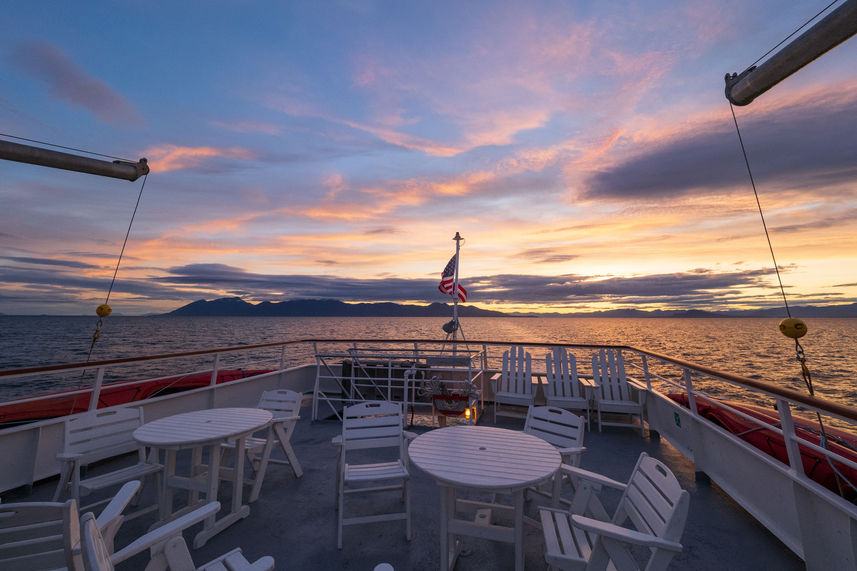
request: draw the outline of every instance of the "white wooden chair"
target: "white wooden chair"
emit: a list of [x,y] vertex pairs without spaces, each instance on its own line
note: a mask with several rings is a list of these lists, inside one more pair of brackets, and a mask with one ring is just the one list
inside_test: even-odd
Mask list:
[[92,513],[85,513],[80,521],[83,565],[86,571],[112,571],[116,565],[143,551],[150,550],[150,560],[146,567],[146,571],[191,571],[195,570],[226,571],[269,571],[274,569],[274,559],[269,556],[263,557],[251,564],[243,555],[240,548],[235,549],[224,555],[197,568],[194,564],[182,534],[182,530],[216,513],[220,506],[218,502],[212,502],[196,510],[151,531],[134,541],[118,552],[111,554]]
[[[76,571],[83,571],[83,565],[80,554],[79,514],[76,500],[70,499],[65,502],[25,502],[0,505],[0,569],[55,569],[64,568]],[[140,488],[140,481],[133,481],[125,484],[96,518],[96,525],[104,536],[106,549],[112,553],[114,538],[124,518],[122,512]]]
[[[53,498],[54,502],[59,499],[66,487],[70,485],[71,497],[80,502],[80,498],[93,492],[122,484],[134,480],[144,481],[154,475],[157,491],[164,466],[158,463],[147,461],[145,447],[134,441],[133,432],[143,424],[142,408],[112,408],[93,411],[71,417],[64,422],[64,450],[56,456],[61,464],[61,476]],[[112,471],[83,476],[82,472],[88,464],[133,452],[137,453],[136,463]],[[159,508],[157,502],[126,517],[134,517]],[[79,508],[82,510],[110,500],[104,500]]]
[[659,461],[642,452],[627,484],[579,469],[572,469],[579,482],[578,490],[583,491],[589,486],[608,486],[623,490],[619,505],[610,521],[574,513],[581,504],[575,503],[570,511],[551,508],[539,508],[546,547],[545,559],[552,568],[597,570],[614,569],[620,571],[644,569],[648,571],[657,571],[666,569],[671,559],[683,549],[680,541],[688,515],[689,493],[681,488],[673,473]]
[[589,428],[590,416],[590,405],[594,384],[584,379],[580,379],[578,375],[575,356],[567,352],[565,347],[555,347],[545,356],[546,368],[546,384],[544,390],[547,405],[574,411],[581,411],[585,413],[587,428]]
[[[249,501],[254,503],[258,498],[264,477],[269,463],[289,465],[297,478],[302,477],[303,473],[301,465],[291,445],[290,440],[298,420],[303,398],[301,393],[290,390],[273,390],[263,392],[257,407],[273,412],[273,418],[264,437],[251,436],[246,439],[245,444],[247,457],[254,471],[254,477],[245,482],[252,485]],[[286,459],[271,458],[271,453],[278,443]],[[234,441],[221,445],[222,453],[235,449]]]
[[[404,519],[406,523],[406,539],[411,540],[410,500],[408,487],[409,479],[405,438],[403,428],[403,415],[401,403],[369,401],[347,407],[343,410],[342,447],[338,469],[339,473],[337,489],[338,501],[338,523],[337,546],[342,549],[343,526]],[[405,506],[403,511],[345,517],[345,495],[386,491],[401,489]],[[354,464],[348,462],[349,455],[360,451],[383,448],[395,450],[390,459],[383,462]]]
[[[534,435],[551,444],[558,449],[562,457],[563,464],[579,467],[582,454],[586,449],[583,445],[585,431],[584,426],[585,418],[564,409],[550,406],[534,407],[528,408],[528,413],[525,423],[524,432]],[[554,479],[551,496],[554,501],[554,506],[559,501],[562,478],[561,474],[557,474]],[[532,487],[529,491],[544,495],[548,495],[540,490]]]
[[0,569],[52,569],[65,568],[78,571],[83,567],[79,556],[75,558],[73,548],[79,538],[79,518],[76,500],[70,499],[64,503],[52,502],[31,502],[0,504]]
[[[600,349],[592,358],[593,381],[597,385],[594,390],[594,397],[600,431],[603,426],[624,426],[642,430],[644,426],[643,421],[643,401],[645,394],[645,387],[639,385],[632,379],[626,378],[624,362],[621,351],[609,349]],[[627,415],[627,422],[605,421],[603,417],[604,413]],[[638,418],[638,422],[634,422],[634,418]]]
[[491,378],[492,387],[494,394],[494,414],[495,422],[498,414],[509,416],[520,416],[501,412],[499,405],[503,404],[528,407],[534,405],[535,390],[532,380],[532,359],[530,353],[526,352],[522,346],[513,346],[503,353],[502,362],[502,370]]

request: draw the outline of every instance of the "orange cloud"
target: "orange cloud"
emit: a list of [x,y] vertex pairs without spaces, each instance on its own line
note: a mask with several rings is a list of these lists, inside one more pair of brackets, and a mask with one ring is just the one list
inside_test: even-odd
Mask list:
[[208,147],[182,147],[170,144],[164,144],[146,149],[143,153],[147,158],[153,172],[162,172],[187,169],[196,167],[209,159],[217,157],[244,160],[252,160],[256,158],[252,151],[237,147],[224,148]]

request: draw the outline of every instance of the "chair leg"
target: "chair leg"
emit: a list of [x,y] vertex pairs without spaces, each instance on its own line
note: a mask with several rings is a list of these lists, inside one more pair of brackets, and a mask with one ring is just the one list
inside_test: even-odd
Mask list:
[[275,428],[280,445],[297,478],[302,477],[303,473],[301,465],[285,433],[285,431],[281,425],[276,425]]
[[343,543],[342,537],[343,535],[343,524],[344,502],[344,487],[342,475],[340,473],[338,480],[338,519],[337,542],[338,549],[342,549]]
[[70,465],[70,466],[66,464],[62,466],[60,477],[60,480],[55,491],[52,501],[57,503],[62,493],[65,488],[69,483],[74,465]]
[[410,497],[409,490],[410,487],[409,479],[405,479],[403,484],[405,496],[406,527],[406,538],[409,542],[412,538],[411,519]]
[[[274,443],[273,439],[275,438],[273,431],[270,431],[262,454],[258,462],[254,476],[253,483],[248,501],[252,503],[257,500],[261,489],[261,486],[265,476],[271,453]],[[251,466],[253,463],[251,459]]]

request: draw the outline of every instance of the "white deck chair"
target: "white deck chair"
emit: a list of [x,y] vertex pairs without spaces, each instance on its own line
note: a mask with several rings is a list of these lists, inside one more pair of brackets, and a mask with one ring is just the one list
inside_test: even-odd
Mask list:
[[[645,395],[645,388],[636,384],[633,380],[626,377],[624,362],[621,351],[608,349],[600,349],[592,358],[593,381],[597,385],[594,390],[595,402],[599,427],[599,432],[603,426],[623,426],[643,430],[643,399]],[[603,417],[604,413],[628,415],[628,422],[606,422]],[[640,422],[633,422],[635,417]]]
[[[254,503],[258,498],[264,477],[269,463],[289,465],[297,478],[302,477],[303,473],[301,465],[290,442],[291,437],[299,417],[303,395],[298,392],[290,390],[272,390],[263,392],[257,407],[272,412],[273,416],[265,437],[248,437],[245,442],[247,458],[254,471],[254,478],[246,480],[246,484],[252,484],[249,501]],[[278,443],[286,459],[271,458],[271,454]],[[222,453],[235,449],[234,441],[221,445]]]
[[[80,554],[79,514],[75,499],[70,499],[65,502],[25,502],[0,505],[0,569],[55,569],[64,568],[76,571],[82,571],[83,565]],[[140,481],[132,481],[124,485],[98,516],[96,524],[105,538],[105,546],[112,554],[114,537],[123,520],[122,512],[140,488]]]
[[[347,407],[343,410],[342,447],[338,468],[339,473],[337,489],[338,501],[338,523],[337,546],[342,549],[343,526],[404,519],[406,523],[406,539],[411,540],[410,500],[408,487],[409,479],[405,438],[403,428],[403,414],[401,403],[369,401]],[[345,517],[345,495],[380,492],[400,489],[405,506],[403,511]],[[361,451],[383,448],[392,449],[394,453],[383,462],[354,464],[349,462],[349,456]]]
[[[544,406],[529,408],[524,428],[524,432],[534,435],[551,444],[557,448],[561,455],[563,464],[579,467],[582,454],[586,449],[583,445],[585,431],[584,427],[585,417],[578,416],[567,410],[555,407]],[[554,506],[559,501],[562,476],[558,473],[554,478],[552,494],[548,494],[536,488],[528,489],[542,495],[550,495],[554,501]]]
[[532,361],[530,353],[526,352],[522,346],[512,346],[509,350],[505,351],[502,358],[502,371],[491,378],[492,387],[494,394],[494,414],[495,422],[498,414],[509,416],[520,416],[501,412],[499,405],[503,404],[528,407],[534,405],[535,389],[532,382]]
[[65,568],[73,570],[82,570],[82,562],[79,556],[75,559],[72,548],[79,542],[79,518],[76,500],[71,499],[63,503],[53,502],[29,502],[0,504],[0,569],[52,569]]
[[235,549],[224,555],[197,568],[194,564],[182,534],[182,530],[216,513],[220,506],[218,502],[213,502],[147,533],[116,553],[110,553],[92,513],[85,513],[80,521],[83,565],[86,571],[112,571],[117,564],[143,551],[150,550],[150,560],[145,569],[152,570],[189,571],[197,570],[224,571],[269,571],[274,569],[274,558],[266,556],[251,564],[243,555],[240,548]]
[[[658,571],[666,569],[671,559],[682,550],[681,539],[688,513],[689,493],[681,488],[673,473],[659,461],[642,452],[627,484],[579,469],[572,469],[579,481],[578,490],[585,490],[591,477],[592,485],[614,487],[624,491],[613,518],[607,521],[572,513],[578,505],[573,505],[571,511],[548,508],[539,508],[546,546],[545,559],[552,568],[598,570],[610,568],[620,571],[644,569],[648,571]],[[629,522],[632,528],[624,527]]]
[[587,428],[589,428],[590,416],[590,402],[595,384],[584,379],[580,379],[578,375],[575,356],[567,352],[565,347],[555,347],[545,356],[546,368],[546,374],[545,397],[547,405],[574,411],[581,411],[585,413]]
[[[144,481],[154,475],[157,491],[164,466],[158,463],[147,461],[145,447],[134,441],[133,432],[143,424],[142,408],[111,408],[84,413],[66,420],[64,426],[64,449],[57,457],[61,464],[61,476],[53,498],[54,502],[59,499],[66,487],[70,486],[71,497],[78,501],[81,510],[109,501],[105,500],[84,506],[80,504],[80,498],[93,492],[122,484],[134,480]],[[137,458],[134,464],[108,472],[97,473],[83,477],[82,472],[88,464],[125,454],[136,451]],[[133,517],[159,508],[156,503],[126,516]]]

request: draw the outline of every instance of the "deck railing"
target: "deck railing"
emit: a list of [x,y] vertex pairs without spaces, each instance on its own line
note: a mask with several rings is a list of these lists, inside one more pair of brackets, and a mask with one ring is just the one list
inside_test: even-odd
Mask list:
[[[458,353],[468,355],[476,368],[488,374],[499,370],[502,352],[511,345],[521,345],[532,354],[535,382],[541,382],[544,374],[544,355],[553,347],[562,346],[577,356],[579,375],[589,377],[588,355],[603,348],[618,350],[623,353],[628,374],[645,384],[650,390],[685,395],[690,413],[698,417],[697,404],[725,398],[763,406],[777,413],[780,421],[772,425],[723,403],[717,404],[748,422],[782,436],[788,453],[788,466],[797,473],[804,473],[804,467],[800,459],[800,447],[805,447],[825,456],[828,460],[857,470],[857,463],[825,447],[801,437],[795,428],[794,415],[810,420],[817,414],[824,419],[824,425],[857,433],[857,409],[765,382],[719,371],[705,366],[631,346],[620,345],[544,343],[531,341],[503,342],[476,340],[454,344],[442,339],[338,339],[306,339],[81,363],[63,364],[0,371],[0,385],[12,382],[30,387],[52,384],[46,377],[63,374],[66,378],[93,379],[92,385],[62,392],[67,396],[87,402],[90,410],[98,405],[103,387],[130,388],[155,379],[176,376],[184,366],[183,375],[210,373],[209,386],[214,387],[220,371],[226,368],[282,369],[316,360],[317,376],[337,376],[329,363],[338,356],[351,358],[358,354],[366,358],[392,352],[405,358]],[[105,384],[108,380],[131,375],[133,370],[159,371],[163,374],[141,379]],[[38,395],[15,400],[16,404],[36,403],[47,395]],[[401,378],[402,371],[393,372],[375,381],[385,383],[393,378]]]

